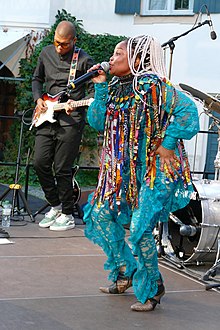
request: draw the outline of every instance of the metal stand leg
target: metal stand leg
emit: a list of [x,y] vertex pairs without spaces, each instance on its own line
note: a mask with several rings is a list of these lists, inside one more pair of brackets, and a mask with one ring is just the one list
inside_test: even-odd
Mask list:
[[35,217],[39,214],[40,214],[49,206],[51,205],[48,203],[45,204],[45,205],[41,207],[38,211],[33,214],[33,217]]
[[23,131],[23,120],[21,119],[20,135],[19,142],[17,158],[16,164],[16,168],[15,179],[14,184],[9,185],[9,188],[0,196],[0,200],[4,199],[4,197],[6,197],[10,191],[13,191],[12,204],[12,214],[11,212],[12,218],[15,214],[15,210],[16,208],[16,212],[20,214],[19,197],[20,197],[23,203],[25,210],[27,210],[29,217],[30,215],[31,222],[34,222],[34,219],[31,213],[31,211],[28,205],[28,203],[22,190],[21,189],[21,185],[18,184],[19,180],[20,157],[21,152],[21,148]]
[[178,269],[182,269],[183,267],[182,261],[178,259],[175,254],[172,246],[169,234],[168,226],[168,222],[163,222],[165,223],[159,223],[159,251],[161,254],[158,253],[158,256],[162,257],[162,258],[170,263],[174,266],[178,268]]
[[[206,281],[210,279],[210,275],[212,277],[216,276],[216,275],[219,270],[220,273],[220,237],[218,240],[218,249],[215,262],[213,266],[206,272],[202,278],[202,279]],[[206,286],[206,290],[208,290],[214,287],[220,287],[220,283],[214,283],[216,284],[208,285]]]
[[218,149],[216,157],[214,162],[215,172],[215,178],[213,179],[218,180],[220,180],[220,124],[219,126],[216,122],[216,126],[218,127]]

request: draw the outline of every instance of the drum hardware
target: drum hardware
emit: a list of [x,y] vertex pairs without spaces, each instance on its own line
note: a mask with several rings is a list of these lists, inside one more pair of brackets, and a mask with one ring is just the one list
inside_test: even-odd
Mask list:
[[[207,281],[211,280],[210,279],[210,276],[215,277],[217,273],[217,270],[220,266],[220,261],[219,261],[208,270],[202,278],[202,280]],[[218,288],[220,287],[220,283],[213,283],[211,284],[207,284],[206,286],[206,290],[209,290],[213,288]]]
[[219,288],[220,286],[220,284],[216,283],[214,284],[212,284],[206,285],[206,290],[209,290],[215,288]]
[[[167,223],[159,224],[159,234],[158,239],[159,237],[158,246],[158,257],[160,257],[168,261],[173,265],[180,269],[184,268],[183,267],[183,265],[181,261],[176,256],[173,250],[171,242],[171,237],[169,236],[168,229],[168,223],[166,222]],[[179,219],[173,215],[174,220],[175,218]]]
[[158,226],[155,227],[153,233],[155,242],[156,242],[157,249],[157,253],[159,258],[165,255],[164,246],[162,243],[162,233],[163,227],[161,223],[159,223]]
[[204,107],[209,111],[211,110],[220,113],[220,101],[216,98],[210,95],[196,89],[192,87],[185,84],[179,83],[179,86],[184,90],[190,93],[192,96],[201,100],[204,102]]
[[201,229],[199,227],[197,224],[198,223],[190,207],[189,206],[187,212],[190,217],[192,225],[187,225],[182,222],[175,214],[171,213],[170,214],[170,219],[179,229],[180,238],[179,243],[177,246],[176,243],[174,248],[172,245],[172,237],[169,233],[169,228],[168,223],[162,223],[164,224],[159,226],[159,230],[162,230],[162,237],[161,242],[159,240],[159,245],[161,243],[162,247],[159,246],[159,247],[158,251],[160,251],[160,248],[164,253],[160,255],[165,255],[167,254],[172,260],[176,262],[181,260],[181,261],[185,259],[186,252],[183,246],[183,240],[186,236],[189,240],[193,241],[194,240],[194,236],[199,233]]
[[[194,97],[200,98],[203,101],[204,113],[213,119],[209,129],[213,129],[215,125],[218,130],[218,151],[214,162],[215,172],[214,180],[193,180],[194,193],[192,194],[190,202],[185,208],[176,211],[170,214],[168,223],[163,223],[164,230],[160,230],[163,236],[161,241],[165,255],[162,255],[162,258],[168,261],[173,265],[186,270],[190,266],[205,266],[206,269],[210,267],[202,277],[202,281],[210,280],[210,276],[213,277],[220,272],[220,240],[219,236],[220,228],[220,119],[213,115],[210,111],[215,111],[220,113],[220,101],[211,96],[196,90],[187,85],[179,84],[181,88],[187,91]],[[214,287],[220,287],[219,283],[215,283],[207,286],[207,290]],[[208,265],[212,263],[212,268]]]
[[172,213],[170,213],[170,219],[175,223],[180,226],[183,226],[184,224],[179,218]]
[[[220,231],[220,198],[214,196],[220,196],[220,182],[212,180],[199,180],[194,182],[194,188],[197,193],[197,200],[191,200],[189,204],[186,208],[177,211],[177,214],[171,214],[170,221],[166,224],[167,228],[165,230],[166,238],[162,244],[167,244],[167,240],[169,239],[169,249],[163,248],[167,255],[162,257],[173,265],[174,263],[179,268],[183,268],[187,271],[187,267],[194,266],[202,266],[209,267],[209,263],[214,261],[214,264],[198,279],[205,281],[209,281],[218,274],[220,274],[220,239],[219,235]],[[206,290],[220,287],[220,283],[216,283],[215,279],[215,283],[206,285]],[[187,218],[191,211],[193,212],[198,224],[196,224],[192,216]]]
[[203,105],[206,116],[207,115],[213,120],[210,126],[209,125],[209,130],[213,129],[215,125],[216,126],[218,130],[218,149],[216,157],[214,163],[215,173],[214,180],[220,180],[220,119],[215,116],[210,112],[212,111],[216,111],[214,112],[220,113],[220,101],[216,98],[210,95],[196,89],[190,86],[180,83],[179,86],[184,90],[188,92],[194,97],[199,99],[203,101]]
[[[168,222],[159,224],[159,237],[157,241],[159,244],[160,257],[166,260],[177,267],[186,269],[189,266],[202,266],[209,267],[209,262],[215,262],[214,266],[214,270],[219,268],[219,245],[217,247],[220,224],[220,182],[212,180],[198,180],[193,182],[194,192],[189,204],[184,208],[171,213]],[[214,274],[213,268],[210,268],[210,273]]]
[[214,163],[215,173],[214,180],[220,180],[220,120],[216,117],[212,115],[209,113],[206,114],[213,119],[211,126],[210,124],[211,129],[215,126],[217,127],[218,131],[218,148],[215,160],[214,159]]
[[187,237],[191,237],[195,236],[200,229],[199,226],[197,229],[195,226],[189,225],[182,225],[181,227],[180,225],[180,229],[179,231],[181,236]]
[[214,162],[215,172],[215,176],[214,180],[220,180],[220,119],[215,116],[211,114],[211,111],[216,111],[214,112],[220,113],[220,101],[212,96],[207,94],[192,87],[181,83],[178,85],[184,90],[188,92],[194,97],[199,99],[203,101],[204,110],[206,115],[207,115],[213,120],[210,126],[209,125],[209,130],[213,129],[214,126],[216,126],[218,130],[218,150],[215,161]]
[[220,125],[218,124],[215,125],[218,127],[218,151],[214,162],[215,172],[215,177],[214,179],[216,180],[220,180]]
[[219,228],[219,225],[214,224],[210,224],[205,223],[201,224],[201,227],[204,228],[208,227],[209,229],[211,227],[215,228]]
[[167,261],[174,266],[179,269],[183,269],[184,267],[183,263],[178,259],[174,256],[167,254],[163,255],[162,258],[166,261]]
[[216,255],[217,251],[215,248],[214,250],[209,248],[206,249],[201,250],[199,249],[195,249],[195,252],[200,253],[215,253]]
[[[220,273],[220,237],[218,240],[218,251],[217,253],[215,262],[211,268],[206,272],[202,278],[205,281],[210,279],[210,275],[212,277],[214,277],[218,274],[216,273]],[[206,288],[206,290],[208,290],[214,287],[220,287],[220,283],[216,283],[212,285],[208,285]],[[219,230],[220,232],[220,228],[219,226]]]

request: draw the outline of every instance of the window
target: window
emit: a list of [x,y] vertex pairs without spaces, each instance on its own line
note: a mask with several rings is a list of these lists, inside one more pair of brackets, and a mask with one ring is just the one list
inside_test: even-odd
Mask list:
[[194,0],[142,0],[142,4],[141,13],[143,15],[188,15],[193,14],[193,4]]

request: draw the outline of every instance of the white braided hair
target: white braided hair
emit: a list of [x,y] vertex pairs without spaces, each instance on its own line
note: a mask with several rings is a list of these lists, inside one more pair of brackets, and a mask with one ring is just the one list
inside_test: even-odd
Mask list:
[[[128,39],[127,45],[128,61],[129,66],[132,74],[137,77],[145,73],[152,73],[156,74],[161,77],[166,77],[167,75],[161,46],[157,39],[153,37],[144,35],[142,36],[132,37]],[[135,62],[137,57],[141,58],[138,67],[135,67]]]
[[[159,42],[154,37],[142,35],[144,36],[140,36],[134,37],[127,39],[127,46],[128,62],[131,72],[134,77],[132,83],[135,94],[139,95],[144,93],[144,91],[140,91],[137,89],[138,81],[138,77],[144,74],[148,73],[152,73],[157,75],[161,78],[167,77],[162,48]],[[138,57],[140,60],[138,67],[135,62]],[[151,106],[144,101],[141,97],[142,102],[149,106]]]

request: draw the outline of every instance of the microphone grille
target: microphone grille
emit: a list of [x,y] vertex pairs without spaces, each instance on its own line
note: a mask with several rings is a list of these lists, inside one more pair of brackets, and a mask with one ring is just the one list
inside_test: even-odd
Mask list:
[[102,62],[101,65],[102,69],[106,72],[108,72],[110,68],[109,62]]
[[211,33],[211,39],[214,40],[217,38],[217,35],[215,31],[211,31],[210,35]]

